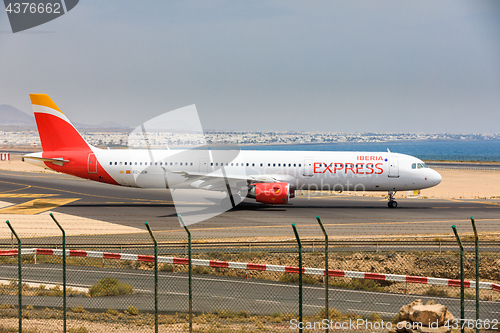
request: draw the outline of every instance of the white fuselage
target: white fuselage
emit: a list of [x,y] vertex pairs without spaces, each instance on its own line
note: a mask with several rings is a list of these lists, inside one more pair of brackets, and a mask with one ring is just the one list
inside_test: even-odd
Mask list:
[[436,186],[441,180],[439,173],[427,167],[421,160],[408,155],[386,152],[330,152],[308,151],[240,151],[235,158],[228,153],[225,161],[224,154],[212,153],[215,151],[151,150],[104,150],[93,148],[94,154],[107,173],[119,184],[125,186],[148,188],[166,188],[165,174],[178,173],[196,174],[201,173],[208,174],[222,168],[228,177],[245,174],[251,182],[268,182],[272,181],[289,183],[294,190],[365,191],[389,191],[416,190]]

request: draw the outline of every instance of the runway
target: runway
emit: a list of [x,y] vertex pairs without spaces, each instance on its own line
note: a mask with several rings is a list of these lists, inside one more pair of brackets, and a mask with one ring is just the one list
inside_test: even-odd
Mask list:
[[[398,199],[398,209],[388,209],[382,193],[377,197],[349,196],[324,193],[314,197],[300,196],[290,200],[290,204],[283,206],[267,206],[248,199],[234,209],[204,222],[190,226],[194,238],[273,237],[277,236],[295,238],[290,224],[295,223],[302,237],[322,236],[315,217],[320,215],[330,237],[366,237],[404,235],[452,235],[451,226],[455,224],[460,232],[472,232],[469,217],[475,216],[480,233],[500,233],[500,200],[488,200]],[[120,233],[120,227],[136,228],[138,235],[128,233],[128,239],[143,238],[145,229],[144,222],[148,221],[161,240],[175,240],[186,237],[178,222],[175,209],[168,190],[149,190],[121,187],[93,182],[59,174],[27,173],[0,170],[0,201],[8,202],[14,205],[0,209],[0,215],[31,214],[35,217],[48,211],[82,217],[107,222],[116,226],[116,236],[105,236],[108,241],[124,238]]]

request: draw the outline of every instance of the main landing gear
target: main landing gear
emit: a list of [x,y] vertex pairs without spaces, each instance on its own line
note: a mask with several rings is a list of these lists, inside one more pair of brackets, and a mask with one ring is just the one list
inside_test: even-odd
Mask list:
[[397,208],[397,203],[394,199],[394,197],[396,193],[395,191],[390,191],[388,192],[389,196],[388,207],[391,208]]

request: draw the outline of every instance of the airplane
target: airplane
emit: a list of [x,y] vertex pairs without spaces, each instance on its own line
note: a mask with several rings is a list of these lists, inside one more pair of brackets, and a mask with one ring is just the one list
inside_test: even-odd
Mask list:
[[116,185],[143,188],[174,188],[180,184],[184,186],[215,191],[226,191],[229,179],[232,191],[227,192],[233,207],[246,197],[254,199],[258,202],[271,205],[286,204],[294,197],[297,190],[332,191],[383,191],[388,193],[388,208],[397,208],[398,204],[394,198],[397,191],[420,190],[438,185],[442,179],[441,175],[416,157],[392,152],[362,152],[312,151],[240,151],[234,156],[215,154],[213,148],[193,150],[183,155],[183,150],[169,149],[100,149],[89,144],[80,134],[65,115],[47,94],[30,94],[31,101],[43,151],[24,155],[23,161],[59,172],[94,181]]

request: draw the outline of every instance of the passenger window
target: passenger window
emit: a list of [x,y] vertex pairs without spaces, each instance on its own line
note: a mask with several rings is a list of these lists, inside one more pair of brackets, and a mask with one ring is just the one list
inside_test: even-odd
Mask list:
[[263,167],[263,163],[260,163],[260,167]]
[[142,165],[142,162],[140,162],[140,165]]
[[299,164],[299,167],[301,167],[301,164]]
[[190,166],[193,166],[193,163],[191,161]]
[[253,168],[255,165],[255,163],[252,163]]
[[112,162],[110,162],[110,165],[112,165]]
[[268,167],[270,167],[270,163],[268,163]]
[[275,165],[277,164],[273,163],[273,167],[277,166]]
[[296,164],[293,164],[294,167],[296,167]]
[[163,165],[161,161],[160,164],[161,167]]
[[249,163],[246,163],[246,166],[249,166]]

